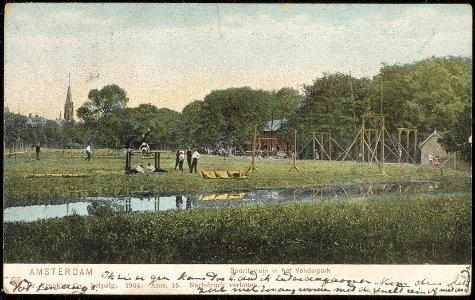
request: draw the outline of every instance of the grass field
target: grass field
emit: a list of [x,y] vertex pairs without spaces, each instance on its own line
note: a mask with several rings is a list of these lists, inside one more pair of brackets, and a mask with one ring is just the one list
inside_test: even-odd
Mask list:
[[[11,206],[48,203],[53,199],[68,197],[126,195],[137,193],[162,193],[243,190],[269,188],[304,187],[308,186],[337,185],[345,183],[359,183],[392,181],[423,180],[462,182],[471,182],[471,171],[459,171],[446,168],[443,173],[437,168],[430,168],[411,165],[385,164],[381,169],[375,164],[365,164],[361,163],[300,160],[295,161],[299,171],[290,170],[293,165],[292,160],[260,159],[255,160],[256,171],[248,173],[248,179],[230,180],[202,179],[199,175],[174,171],[174,153],[163,153],[161,159],[161,167],[171,172],[164,173],[124,175],[125,165],[125,158],[115,155],[107,155],[107,150],[95,151],[92,161],[85,161],[83,153],[77,152],[69,158],[68,154],[44,157],[39,161],[25,157],[15,159],[10,157],[4,160],[4,206]],[[251,165],[250,157],[228,158],[203,155],[199,161],[198,170],[216,169],[221,170],[248,170]],[[52,178],[24,178],[28,174],[43,174],[80,173],[89,176],[84,178],[77,177],[67,178],[58,177]],[[136,155],[133,166],[141,162],[154,164],[154,160]]]
[[[97,151],[90,162],[84,160],[82,153],[44,156],[38,161],[25,157],[7,157],[4,161],[4,208],[10,206],[51,203],[56,199],[83,196],[109,196],[139,193],[167,193],[244,190],[378,182],[427,181],[446,182],[461,188],[454,194],[390,195],[370,198],[362,197],[340,201],[324,200],[276,205],[256,205],[232,208],[198,209],[165,213],[131,213],[106,216],[71,217],[45,220],[28,223],[4,223],[4,262],[13,263],[315,263],[330,264],[334,263],[437,264],[471,264],[471,171],[432,168],[409,165],[386,164],[382,166],[349,162],[309,161],[296,161],[299,171],[291,170],[293,160],[255,159],[257,170],[249,173],[247,179],[204,179],[195,174],[174,171],[174,153],[163,153],[160,167],[171,171],[166,173],[124,175],[125,158]],[[213,169],[246,170],[251,166],[251,158],[226,158],[202,155],[198,165],[199,170]],[[85,173],[88,177],[25,178],[28,173]],[[154,161],[138,156],[135,163]]]

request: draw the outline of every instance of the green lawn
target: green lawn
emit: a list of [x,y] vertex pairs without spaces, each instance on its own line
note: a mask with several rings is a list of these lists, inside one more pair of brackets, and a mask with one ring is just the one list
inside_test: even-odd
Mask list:
[[[204,191],[223,191],[333,185],[361,183],[416,181],[435,181],[452,185],[457,193],[445,194],[404,194],[375,197],[362,197],[338,201],[326,200],[275,205],[255,205],[231,208],[211,209],[196,209],[163,213],[130,213],[105,216],[76,216],[25,223],[4,223],[4,262],[11,263],[245,263],[394,264],[469,264],[471,260],[471,171],[440,169],[410,165],[387,164],[383,166],[350,162],[308,161],[296,161],[299,171],[291,170],[293,160],[256,159],[257,170],[249,173],[247,179],[204,179],[195,174],[174,171],[174,152],[162,154],[161,167],[170,171],[166,173],[124,175],[125,159],[97,151],[90,162],[85,161],[82,153],[51,156],[47,153],[38,161],[24,157],[6,157],[4,161],[4,207],[20,205],[45,204],[61,199],[68,201],[68,197],[130,195],[137,193],[186,193]],[[197,169],[248,170],[251,165],[251,158],[224,158],[202,155]],[[27,173],[85,173],[87,178],[24,178]],[[147,162],[154,160],[137,156],[134,163]]]
[[[84,155],[78,154],[74,157],[64,157],[58,154],[54,157],[43,158],[39,161],[33,160],[29,161],[27,157],[17,159],[9,158],[4,159],[4,206],[48,203],[53,199],[66,197],[89,196],[126,195],[137,193],[161,193],[244,190],[267,188],[275,188],[335,185],[346,183],[388,182],[414,180],[426,180],[460,182],[471,182],[471,172],[447,169],[441,174],[440,169],[408,165],[386,164],[381,168],[376,164],[302,160],[295,161],[299,171],[291,170],[293,160],[256,159],[255,165],[258,170],[248,173],[248,179],[202,179],[199,175],[174,171],[174,153],[162,153],[161,167],[171,172],[165,173],[124,175],[125,158],[115,156],[99,157],[97,153],[90,161],[84,161]],[[251,165],[251,158],[221,158],[214,156],[202,155],[197,170],[218,169],[238,170],[247,171]],[[83,173],[89,176],[85,178],[76,177],[70,178],[24,178],[28,173]],[[154,160],[137,155],[134,159],[134,164],[141,162],[153,164]],[[103,149],[103,156],[108,153]]]

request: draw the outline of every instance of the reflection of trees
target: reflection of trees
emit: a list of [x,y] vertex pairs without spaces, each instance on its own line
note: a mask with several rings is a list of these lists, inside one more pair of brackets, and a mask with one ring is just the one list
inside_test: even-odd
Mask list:
[[105,216],[110,215],[124,211],[124,207],[113,201],[103,200],[92,201],[87,207],[87,210],[89,215],[98,216]]
[[191,209],[192,207],[193,197],[192,195],[188,195],[187,199],[186,200],[186,209]]
[[177,209],[181,209],[181,207],[183,203],[183,198],[180,194],[180,196],[175,196],[176,203],[176,207]]
[[160,207],[159,205],[160,197],[154,197],[154,209],[155,211],[159,211],[159,207]]

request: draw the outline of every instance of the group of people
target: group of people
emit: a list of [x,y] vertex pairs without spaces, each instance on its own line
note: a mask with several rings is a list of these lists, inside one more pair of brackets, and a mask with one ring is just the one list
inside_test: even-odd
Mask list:
[[187,147],[186,154],[185,156],[185,150],[178,149],[176,153],[176,158],[175,169],[176,171],[178,166],[179,171],[183,172],[183,166],[185,158],[186,157],[189,173],[197,173],[197,170],[198,160],[201,155],[200,154],[196,149],[192,149],[189,147]]
[[[183,166],[186,155],[186,157],[188,168],[190,173],[197,173],[198,160],[201,156],[199,152],[194,148],[187,147],[186,154],[184,150],[178,149],[176,153],[176,159],[175,170],[179,169],[182,173],[184,171]],[[148,173],[155,172],[155,168],[150,162],[146,168],[142,163],[131,171],[134,173]],[[151,149],[148,144],[144,142],[139,148],[142,153],[145,154]],[[85,160],[90,161],[92,152],[91,150],[91,146],[88,144],[86,148],[86,156]],[[39,159],[39,143],[36,148],[37,156],[38,161]]]
[[155,172],[155,167],[150,164],[152,163],[148,163],[148,166],[146,167],[145,168],[143,164],[141,164],[135,168],[130,171],[133,173],[151,173]]

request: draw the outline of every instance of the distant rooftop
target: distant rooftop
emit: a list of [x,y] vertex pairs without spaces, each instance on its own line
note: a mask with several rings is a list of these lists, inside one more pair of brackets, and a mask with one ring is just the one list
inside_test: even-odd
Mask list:
[[267,132],[276,131],[280,130],[282,126],[287,120],[285,119],[280,119],[278,120],[268,121],[264,126],[262,130],[262,131]]

